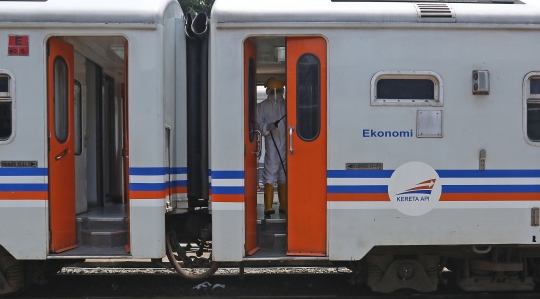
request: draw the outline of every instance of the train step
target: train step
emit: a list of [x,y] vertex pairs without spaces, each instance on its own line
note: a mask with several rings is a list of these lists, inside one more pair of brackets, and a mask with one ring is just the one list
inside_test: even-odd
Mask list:
[[259,234],[258,244],[260,248],[276,250],[280,251],[286,249],[286,244],[287,236],[286,234],[270,233],[263,232]]
[[124,246],[127,242],[127,230],[126,230],[102,229],[98,231],[86,230],[82,230],[81,235],[82,239],[80,244],[84,245],[88,245],[94,247],[117,247]]
[[109,218],[103,217],[81,217],[77,219],[77,223],[82,230],[89,230],[110,229],[127,230],[127,217],[113,217],[115,218],[107,217]]
[[79,245],[105,248],[106,247],[111,247],[124,246],[127,242],[128,227],[127,222],[127,217],[121,216],[107,216],[101,215],[99,216],[89,216],[91,217],[83,216],[77,217],[77,242]]
[[258,245],[260,248],[273,250],[274,251],[281,251],[286,249],[287,231],[287,226],[286,219],[263,219],[258,221]]
[[259,231],[262,232],[272,233],[285,234],[287,233],[287,226],[286,219],[263,219],[261,220],[257,220]]

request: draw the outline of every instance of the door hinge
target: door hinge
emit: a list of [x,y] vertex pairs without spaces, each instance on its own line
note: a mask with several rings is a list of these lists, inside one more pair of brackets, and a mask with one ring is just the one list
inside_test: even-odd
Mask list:
[[46,50],[46,56],[49,57],[50,55],[50,45],[51,44],[47,43]]
[[48,233],[49,240],[49,244],[52,244],[52,233],[50,230]]
[[533,207],[531,210],[531,226],[540,226],[540,209],[537,207]]
[[480,171],[484,171],[485,170],[486,156],[486,151],[485,149],[481,149],[479,157],[479,169]]

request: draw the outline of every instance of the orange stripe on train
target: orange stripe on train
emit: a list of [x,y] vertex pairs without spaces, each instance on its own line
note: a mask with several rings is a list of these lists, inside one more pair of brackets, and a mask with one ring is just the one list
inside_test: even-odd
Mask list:
[[331,193],[327,195],[327,201],[367,201],[371,202],[376,201],[380,202],[383,201],[390,201],[388,194],[382,193]]
[[47,200],[48,198],[48,192],[46,191],[29,191],[19,192],[13,191],[10,191],[6,192],[0,192],[0,200]]
[[244,202],[244,195],[242,194],[214,194],[216,195],[212,195],[212,202]]

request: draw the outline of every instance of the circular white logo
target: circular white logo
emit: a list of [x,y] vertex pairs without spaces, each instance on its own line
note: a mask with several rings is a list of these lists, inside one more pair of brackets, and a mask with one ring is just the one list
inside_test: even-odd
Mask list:
[[392,175],[388,187],[388,194],[396,209],[405,214],[411,216],[417,216],[425,214],[432,210],[440,198],[442,189],[439,176],[433,168],[425,163],[414,161],[402,165],[395,170]]

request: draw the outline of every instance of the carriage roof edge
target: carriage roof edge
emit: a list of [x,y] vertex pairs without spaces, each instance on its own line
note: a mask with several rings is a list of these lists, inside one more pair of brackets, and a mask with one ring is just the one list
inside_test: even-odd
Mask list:
[[4,23],[15,24],[19,23],[24,24],[35,24],[39,23],[56,24],[94,24],[98,23],[105,24],[143,24],[150,25],[163,24],[164,19],[171,17],[171,11],[170,6],[173,5],[172,13],[174,17],[183,17],[182,9],[176,0],[155,0],[151,1],[145,0],[94,0],[90,1],[84,0],[48,0],[44,1],[0,1],[0,24]]
[[[400,2],[390,1],[366,2],[362,1],[340,2],[328,0],[276,0],[272,1],[258,0],[216,0],[212,12],[212,23],[338,23],[419,23],[421,17],[417,4],[423,5],[421,1]],[[511,4],[489,3],[461,3],[457,1],[439,1],[441,5],[447,5],[453,11],[454,17],[453,23],[502,24],[513,24],[540,25],[540,2],[531,0],[521,0]]]

